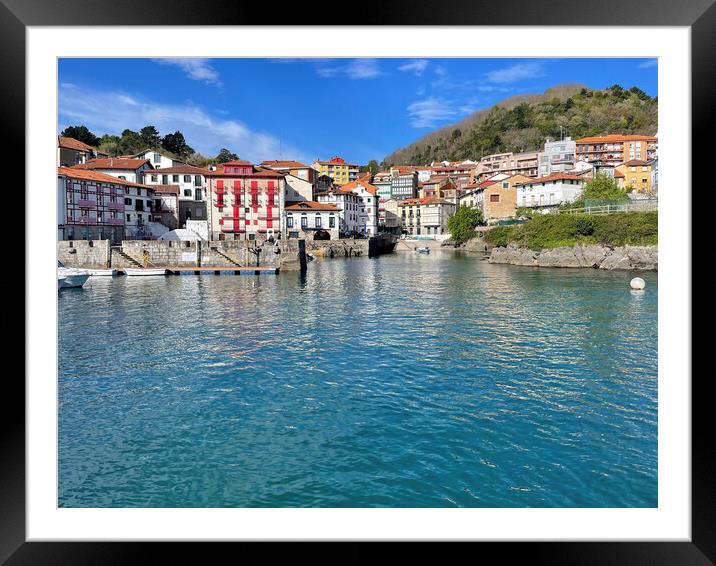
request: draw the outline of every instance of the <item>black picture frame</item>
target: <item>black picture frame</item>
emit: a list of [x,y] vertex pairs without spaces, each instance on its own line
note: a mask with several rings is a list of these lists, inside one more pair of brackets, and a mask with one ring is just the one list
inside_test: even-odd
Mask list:
[[[706,138],[710,124],[706,118],[712,114],[709,88],[716,69],[716,7],[713,0],[690,0],[675,2],[668,0],[600,0],[591,4],[557,1],[504,0],[492,4],[465,0],[449,0],[434,4],[423,1],[398,0],[390,3],[362,2],[349,21],[355,25],[449,25],[686,26],[691,28],[692,115],[701,117],[692,124],[693,147]],[[269,25],[332,24],[339,18],[332,3],[271,10],[264,4],[235,3],[228,0],[170,0],[94,2],[87,0],[1,0],[0,5],[0,39],[3,74],[0,111],[9,148],[25,147],[25,34],[27,26],[138,25]],[[707,392],[707,375],[692,381],[692,542],[576,542],[486,543],[479,548],[479,558],[498,553],[501,560],[557,564],[664,564],[695,565],[716,563],[716,504],[714,446],[709,433],[711,429],[711,399]],[[25,542],[25,441],[24,384],[10,371],[4,381],[0,457],[0,562],[10,564],[117,564],[143,562],[168,562],[170,554],[177,553],[179,562],[212,562],[211,553],[226,551],[226,545],[157,543],[79,542]],[[371,545],[352,544],[329,552],[342,562],[355,562],[371,550]],[[291,545],[292,558],[315,551],[307,546]],[[24,171],[28,157],[22,165],[13,159],[13,171]]]

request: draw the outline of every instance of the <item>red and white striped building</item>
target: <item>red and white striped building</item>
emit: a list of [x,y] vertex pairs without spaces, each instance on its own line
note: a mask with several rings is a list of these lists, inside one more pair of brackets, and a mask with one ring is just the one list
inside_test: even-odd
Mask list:
[[216,170],[206,173],[208,197],[207,203],[210,239],[215,240],[265,239],[270,236],[277,237],[282,233],[282,221],[284,206],[284,173],[260,167],[243,160],[239,160],[220,164]]

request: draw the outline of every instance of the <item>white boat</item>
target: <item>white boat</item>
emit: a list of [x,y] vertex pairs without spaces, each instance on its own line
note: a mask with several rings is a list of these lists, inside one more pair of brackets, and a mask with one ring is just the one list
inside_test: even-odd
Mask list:
[[124,271],[127,276],[165,276],[167,272],[167,269],[155,268],[125,268]]
[[68,268],[63,265],[62,262],[58,261],[58,266],[57,270],[58,276],[58,289],[69,288],[82,287],[90,276],[89,272],[85,270],[73,268]]
[[417,248],[416,249],[417,252],[425,254],[426,253],[430,253],[430,248],[426,246]]
[[114,277],[117,273],[117,269],[90,269],[86,270],[90,273],[90,276],[95,277],[103,276]]

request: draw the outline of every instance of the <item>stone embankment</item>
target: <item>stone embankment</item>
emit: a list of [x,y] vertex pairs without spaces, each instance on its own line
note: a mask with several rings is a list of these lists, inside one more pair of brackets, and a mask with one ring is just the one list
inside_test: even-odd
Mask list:
[[512,243],[505,247],[496,247],[492,249],[489,259],[490,263],[543,267],[588,268],[611,270],[658,270],[658,246],[626,246],[614,247],[599,245],[579,245],[571,247],[561,247],[537,251],[521,247]]

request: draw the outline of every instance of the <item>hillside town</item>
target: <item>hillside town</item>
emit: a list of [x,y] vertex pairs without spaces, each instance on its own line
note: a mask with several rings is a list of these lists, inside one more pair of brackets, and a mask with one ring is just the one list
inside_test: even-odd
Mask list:
[[110,156],[74,138],[57,136],[57,194],[58,240],[110,240],[113,244],[126,240],[252,240],[369,238],[383,232],[410,238],[444,240],[449,238],[448,220],[462,206],[480,210],[487,226],[516,220],[526,210],[546,214],[578,199],[586,183],[601,174],[615,180],[634,200],[647,199],[654,202],[658,194],[658,135],[608,135],[579,138],[547,139],[541,148],[530,152],[489,154],[478,159],[385,167],[383,171],[373,171],[338,156],[308,164],[294,160],[269,159],[256,163],[235,159],[205,167],[193,166],[150,148],[132,155]]

